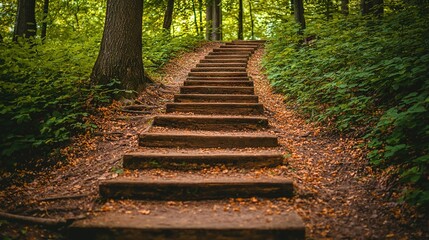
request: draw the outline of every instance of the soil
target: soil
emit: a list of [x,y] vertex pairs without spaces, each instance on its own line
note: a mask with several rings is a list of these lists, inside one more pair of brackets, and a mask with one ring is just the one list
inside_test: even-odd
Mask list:
[[[165,66],[163,73],[155,79],[157,83],[148,87],[137,99],[120,101],[99,109],[98,115],[91,118],[99,127],[97,131],[75,137],[71,144],[60,150],[65,159],[53,166],[36,172],[25,168],[13,173],[1,173],[0,207],[2,211],[19,215],[58,219],[79,219],[105,212],[131,214],[158,214],[169,209],[185,212],[194,212],[208,216],[218,211],[237,215],[237,222],[240,210],[252,210],[255,217],[285,214],[290,211],[296,211],[306,223],[306,237],[312,239],[429,239],[429,219],[427,214],[398,201],[397,180],[382,172],[373,170],[365,157],[365,151],[360,148],[361,139],[334,134],[324,127],[308,123],[305,118],[297,112],[292,102],[288,102],[282,95],[274,92],[264,74],[260,64],[264,49],[257,50],[249,62],[248,71],[255,83],[256,93],[265,107],[265,115],[269,118],[270,128],[263,131],[278,135],[281,147],[273,149],[287,156],[286,164],[274,168],[250,169],[228,168],[222,165],[198,170],[179,171],[158,169],[139,171],[122,170],[121,163],[123,154],[147,149],[137,147],[138,133],[155,130],[163,131],[161,127],[149,130],[153,116],[165,112],[165,102],[170,102],[189,72],[212,48],[217,47],[220,43],[207,43],[193,52],[185,53]],[[193,202],[183,201],[158,202],[154,201],[112,200],[102,200],[98,194],[98,183],[103,180],[129,176],[176,177],[190,177],[186,173],[204,178],[220,176],[282,177],[292,179],[296,186],[296,195],[292,198],[263,199],[255,198]],[[4,239],[64,239],[64,228],[58,229],[0,220],[0,236]],[[197,152],[222,152],[217,149],[198,149]],[[260,148],[251,150],[264,152],[271,149]],[[165,152],[169,149],[151,149],[151,151]],[[247,151],[250,149],[230,149],[234,151]],[[126,105],[140,105],[137,109]],[[205,135],[211,132],[202,131]]]

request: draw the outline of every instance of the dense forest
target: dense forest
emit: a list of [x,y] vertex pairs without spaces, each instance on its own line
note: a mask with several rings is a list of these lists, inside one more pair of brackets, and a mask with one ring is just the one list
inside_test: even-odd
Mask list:
[[268,39],[263,67],[276,91],[283,93],[288,105],[337,134],[351,135],[365,139],[361,147],[368,150],[367,157],[371,166],[385,170],[402,181],[403,199],[423,207],[429,203],[429,113],[429,2],[422,0],[292,0],[254,0],[212,0],[184,0],[108,1],[82,0],[64,1],[5,0],[0,3],[0,164],[2,168],[18,167],[36,156],[60,159],[61,155],[56,149],[70,140],[76,134],[97,129],[89,116],[96,113],[98,107],[106,104],[119,97],[131,97],[146,84],[150,84],[152,76],[159,74],[159,69],[177,54],[190,50],[207,40]]

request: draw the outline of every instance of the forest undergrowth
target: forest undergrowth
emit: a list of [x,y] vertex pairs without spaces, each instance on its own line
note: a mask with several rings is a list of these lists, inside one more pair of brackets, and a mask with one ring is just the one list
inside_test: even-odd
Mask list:
[[284,93],[287,97],[286,102],[307,116],[309,120],[317,122],[337,132],[364,138],[366,142],[360,146],[367,149],[369,162],[375,169],[379,169],[392,177],[393,187],[404,200],[422,207],[427,207],[429,202],[429,124],[429,68],[429,33],[428,29],[429,17],[427,9],[410,7],[399,14],[387,15],[382,19],[357,16],[342,17],[331,21],[311,21],[303,35],[298,34],[298,25],[286,24],[279,26],[272,41],[268,44],[264,62],[264,66],[272,84],[278,92]]
[[[120,81],[113,81],[107,85],[90,86],[89,76],[99,51],[99,36],[88,37],[82,36],[77,36],[66,39],[52,39],[42,43],[39,38],[34,41],[22,41],[18,43],[6,42],[0,44],[0,109],[0,163],[1,169],[14,168],[24,165],[28,165],[31,159],[37,156],[51,156],[53,165],[61,156],[58,147],[67,142],[77,133],[96,130],[97,126],[90,120],[89,116],[96,113],[98,107],[110,102],[124,91],[119,89]],[[173,37],[163,34],[158,34],[145,39],[143,49],[145,70],[151,75],[156,75],[158,70],[173,57],[182,52],[192,50],[203,41],[200,37],[186,35]],[[32,165],[50,165],[46,159]]]

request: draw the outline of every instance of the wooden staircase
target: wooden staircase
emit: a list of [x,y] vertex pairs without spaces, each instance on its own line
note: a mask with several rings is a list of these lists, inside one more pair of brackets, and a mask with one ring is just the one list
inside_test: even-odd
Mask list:
[[248,210],[242,210],[238,212],[213,211],[221,200],[239,198],[257,198],[266,199],[292,196],[294,188],[292,180],[281,177],[261,177],[257,178],[247,175],[204,175],[199,173],[199,169],[222,165],[235,168],[250,169],[275,167],[284,163],[283,155],[276,149],[278,145],[277,136],[267,132],[268,120],[263,115],[265,110],[254,93],[254,86],[246,71],[247,61],[254,51],[264,43],[261,41],[232,41],[212,50],[189,74],[187,79],[172,103],[166,104],[166,113],[155,117],[150,130],[139,135],[139,145],[143,150],[123,155],[123,168],[136,171],[158,168],[184,172],[173,177],[139,175],[131,177],[121,177],[100,183],[99,187],[100,195],[106,199],[133,199],[133,201],[155,201],[161,205],[168,201],[187,201],[199,211],[186,211],[186,209],[167,209],[147,215],[128,214],[116,212],[104,213],[72,224],[69,229],[69,239],[265,239],[305,239],[305,225],[296,213],[292,212],[270,215]]

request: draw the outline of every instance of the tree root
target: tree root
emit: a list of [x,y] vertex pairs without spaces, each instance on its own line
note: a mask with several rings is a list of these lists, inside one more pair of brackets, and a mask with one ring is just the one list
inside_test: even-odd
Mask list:
[[31,224],[42,225],[52,227],[59,227],[64,226],[71,223],[71,222],[75,220],[76,219],[61,219],[43,218],[27,216],[12,214],[0,211],[0,219],[3,219],[8,221],[19,222],[27,223]]

